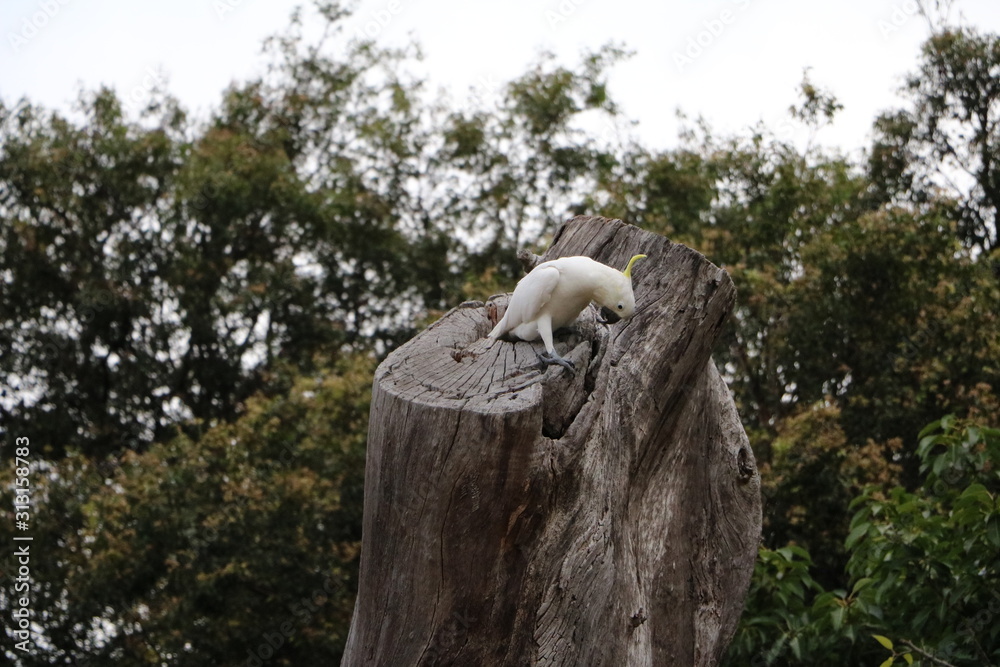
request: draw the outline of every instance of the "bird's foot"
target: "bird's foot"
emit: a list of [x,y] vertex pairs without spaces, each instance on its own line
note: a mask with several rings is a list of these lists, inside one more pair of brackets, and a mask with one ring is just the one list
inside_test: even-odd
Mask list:
[[562,357],[555,353],[542,352],[544,353],[536,353],[539,363],[539,370],[543,372],[551,365],[557,365],[561,366],[569,371],[571,375],[575,375],[575,365],[569,360]]

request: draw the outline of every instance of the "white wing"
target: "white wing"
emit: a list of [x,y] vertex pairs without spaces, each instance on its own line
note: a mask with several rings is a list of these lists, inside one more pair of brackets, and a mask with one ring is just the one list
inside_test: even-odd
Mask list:
[[560,270],[548,262],[538,266],[519,281],[510,299],[505,315],[488,336],[495,339],[509,332],[524,323],[534,321],[538,316],[540,312],[550,300],[560,280]]

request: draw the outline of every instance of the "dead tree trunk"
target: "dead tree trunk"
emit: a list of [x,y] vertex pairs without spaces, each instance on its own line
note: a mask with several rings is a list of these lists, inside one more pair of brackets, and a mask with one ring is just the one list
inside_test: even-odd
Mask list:
[[556,366],[539,375],[534,350],[542,344],[483,339],[505,307],[506,297],[459,306],[387,358],[377,370],[374,382],[366,471],[363,545],[359,591],[343,666],[478,665],[526,666],[716,665],[725,650],[742,611],[760,535],[761,504],[754,459],[730,394],[709,355],[735,300],[730,276],[693,250],[619,221],[580,217],[563,226],[543,259],[584,254],[621,269],[632,254],[649,255],[635,270],[636,317],[610,327],[595,323],[593,310],[584,311],[572,332],[557,335],[557,351],[576,363],[575,378]]

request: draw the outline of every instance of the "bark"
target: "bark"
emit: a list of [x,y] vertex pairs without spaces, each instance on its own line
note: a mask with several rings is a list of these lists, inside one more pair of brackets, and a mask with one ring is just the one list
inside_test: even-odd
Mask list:
[[543,259],[585,254],[621,270],[633,253],[649,255],[634,268],[635,318],[609,327],[595,322],[593,309],[585,310],[572,330],[557,335],[557,351],[577,364],[575,377],[554,366],[541,375],[534,367],[540,343],[492,341],[483,338],[503,313],[507,296],[460,305],[390,356],[378,368],[374,382],[366,471],[363,545],[358,598],[342,665],[566,665],[713,665],[719,662],[741,615],[760,538],[761,512],[758,472],[731,396],[709,355],[736,297],[728,274],[691,249],[618,221],[579,217],[563,225]]

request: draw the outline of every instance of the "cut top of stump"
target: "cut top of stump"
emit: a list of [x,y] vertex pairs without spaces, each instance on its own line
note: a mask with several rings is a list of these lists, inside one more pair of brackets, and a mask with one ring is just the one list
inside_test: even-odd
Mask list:
[[[596,309],[592,306],[584,310],[572,328],[555,333],[556,351],[573,362],[578,370],[574,376],[558,366],[539,371],[536,354],[544,349],[541,341],[492,340],[485,337],[505,312],[509,295],[496,295],[487,302],[464,302],[392,354],[380,365],[375,378],[382,389],[420,404],[481,413],[514,413],[537,410],[544,436],[560,437],[596,392],[603,397],[606,386],[620,372],[637,373],[649,396],[661,401],[689,386],[694,373],[705,363],[735,300],[735,288],[727,273],[690,248],[616,220],[580,216],[565,224],[540,262],[573,255],[585,255],[620,270],[635,253],[648,255],[633,271],[633,289],[637,302],[633,319],[608,326],[595,322]],[[625,402],[645,399],[637,396],[610,397]]]
[[374,381],[365,478],[365,517],[358,600],[345,653],[344,667],[371,665],[488,664],[502,666],[600,664],[717,664],[742,610],[760,535],[759,477],[733,401],[710,356],[734,301],[735,289],[728,275],[695,251],[617,220],[578,217],[563,225],[542,260],[581,254],[621,270],[634,254],[648,255],[632,272],[637,311],[632,319],[609,326],[596,323],[593,308],[584,311],[569,332],[556,334],[556,351],[576,364],[575,375],[559,367],[535,368],[540,342],[493,341],[485,338],[506,309],[507,296],[461,305],[390,355],[378,368]]

